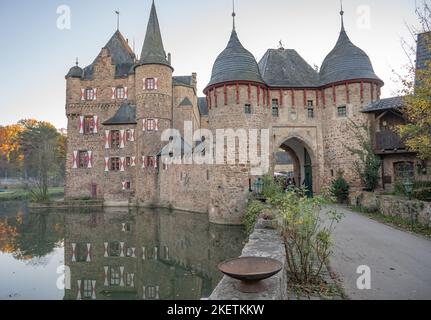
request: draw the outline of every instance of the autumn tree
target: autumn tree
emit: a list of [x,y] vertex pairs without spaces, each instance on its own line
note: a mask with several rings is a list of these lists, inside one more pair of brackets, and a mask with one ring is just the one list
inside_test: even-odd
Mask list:
[[35,178],[34,187],[32,194],[35,201],[44,201],[48,200],[48,193],[49,181],[65,168],[63,162],[65,156],[64,153],[64,146],[58,145],[64,142],[60,135],[54,126],[46,122],[40,122],[32,120],[24,120],[19,122],[24,128],[19,137],[19,141],[24,155],[24,166],[26,172]]
[[[403,86],[401,93],[404,97],[404,107],[403,111],[408,124],[398,126],[397,131],[405,143],[408,149],[417,153],[419,158],[423,160],[431,160],[431,61],[428,61],[418,70],[415,61],[417,54],[416,34],[431,31],[431,0],[424,0],[416,7],[416,13],[420,23],[420,29],[410,27],[410,32],[415,40],[411,44],[404,40],[403,47],[409,59],[409,63],[406,67],[407,71],[405,76],[399,77]],[[427,33],[423,37],[425,44],[431,53],[431,33]]]
[[0,127],[0,169],[1,175],[7,178],[11,176],[15,176],[19,174],[19,171],[22,166],[23,156],[20,148],[19,139],[19,134],[23,131],[23,127],[18,124],[14,125],[4,126]]

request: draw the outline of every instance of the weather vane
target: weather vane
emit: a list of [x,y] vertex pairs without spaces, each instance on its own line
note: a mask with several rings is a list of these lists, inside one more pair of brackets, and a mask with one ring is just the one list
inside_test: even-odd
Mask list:
[[117,14],[117,31],[119,31],[120,25],[120,12],[118,9],[117,11],[115,11],[116,16]]

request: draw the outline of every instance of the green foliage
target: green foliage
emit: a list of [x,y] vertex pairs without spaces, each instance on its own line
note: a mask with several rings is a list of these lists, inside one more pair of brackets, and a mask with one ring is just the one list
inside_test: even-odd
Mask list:
[[358,160],[353,163],[355,171],[361,180],[367,191],[373,191],[377,188],[380,177],[379,172],[381,165],[381,159],[374,153],[371,133],[367,125],[359,125],[351,120],[350,122],[349,129],[355,137],[359,147],[352,147],[346,146],[346,149],[353,155],[357,156]]
[[341,172],[338,175],[337,179],[332,182],[331,190],[331,194],[336,198],[339,203],[345,203],[348,199],[349,195],[350,187],[347,182],[344,178]]
[[276,207],[283,221],[282,229],[286,244],[286,250],[288,259],[288,263],[291,274],[298,283],[313,283],[318,282],[323,268],[332,252],[332,234],[336,224],[339,222],[342,216],[333,210],[329,210],[325,219],[321,218],[321,211],[324,206],[333,202],[333,198],[323,195],[312,198],[307,197],[304,190],[292,190],[277,198]]
[[243,219],[244,224],[246,229],[247,235],[249,235],[252,233],[257,222],[259,217],[262,213],[265,208],[264,204],[261,202],[256,200],[249,203],[246,209],[246,212]]
[[423,201],[431,201],[431,188],[421,188],[413,191],[413,195],[412,193],[413,198]]
[[265,175],[263,178],[263,190],[262,194],[265,199],[270,199],[279,194],[283,192],[283,190],[281,186],[273,177],[269,175]]

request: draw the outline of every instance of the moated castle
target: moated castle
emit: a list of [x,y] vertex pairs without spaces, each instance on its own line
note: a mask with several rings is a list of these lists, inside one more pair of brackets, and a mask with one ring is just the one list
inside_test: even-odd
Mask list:
[[[192,122],[194,130],[203,128],[215,133],[217,129],[270,129],[271,173],[276,163],[275,154],[281,150],[288,152],[293,163],[295,179],[314,193],[319,193],[341,170],[353,188],[360,188],[361,184],[352,167],[354,158],[344,147],[355,144],[355,140],[347,129],[349,118],[358,123],[369,123],[373,128],[378,127],[387,116],[397,119],[389,110],[394,110],[400,102],[399,98],[380,100],[380,92],[384,83],[375,73],[370,60],[366,53],[351,42],[342,23],[341,32],[334,48],[327,56],[318,73],[293,49],[269,49],[258,64],[252,54],[242,46],[234,26],[227,46],[214,63],[211,79],[204,90],[205,97],[199,97],[197,90],[197,75],[173,76],[174,69],[164,48],[155,5],[153,1],[141,56],[139,60],[121,33],[117,30],[91,65],[82,69],[77,64],[67,73],[66,111],[68,119],[68,152],[66,198],[102,198],[108,206],[163,206],[208,213],[212,222],[224,224],[239,224],[257,177],[250,174],[250,165],[238,164],[210,165],[166,164],[161,160],[166,143],[160,138],[165,129],[174,128],[183,133],[184,121]],[[386,170],[382,178],[383,186],[390,187],[396,174],[396,164],[401,160],[416,164],[414,156],[402,149],[389,147],[384,150]],[[189,147],[203,146],[198,140]]]

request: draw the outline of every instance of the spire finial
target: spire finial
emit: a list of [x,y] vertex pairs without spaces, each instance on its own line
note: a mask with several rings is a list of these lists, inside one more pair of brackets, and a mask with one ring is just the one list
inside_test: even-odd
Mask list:
[[79,60],[77,56],[76,59],[76,66],[79,66]]
[[117,11],[115,11],[116,16],[117,14],[117,31],[119,31],[120,25],[120,12],[118,9]]
[[343,0],[340,0],[341,12],[340,10],[341,20],[341,26],[343,32],[345,30],[344,25],[344,15],[343,4]]
[[232,14],[233,20],[233,28],[234,32],[236,30],[235,21],[236,14],[235,9],[235,0],[232,0],[233,10]]

